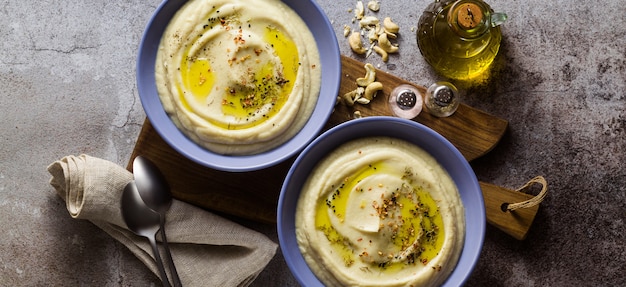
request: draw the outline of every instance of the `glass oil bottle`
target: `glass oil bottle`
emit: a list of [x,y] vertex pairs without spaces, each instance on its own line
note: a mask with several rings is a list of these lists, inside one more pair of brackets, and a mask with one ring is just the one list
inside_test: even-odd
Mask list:
[[499,51],[501,36],[501,31],[499,25],[506,21],[507,15],[503,13],[494,13],[490,6],[481,0],[435,0],[424,11],[418,22],[417,41],[420,51],[428,63],[439,73],[448,78],[458,80],[470,80],[483,73],[487,70]]

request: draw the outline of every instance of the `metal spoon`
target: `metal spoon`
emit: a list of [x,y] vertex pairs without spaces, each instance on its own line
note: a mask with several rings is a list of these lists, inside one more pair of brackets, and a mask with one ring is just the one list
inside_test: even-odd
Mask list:
[[141,197],[147,206],[159,214],[162,240],[165,250],[167,260],[173,279],[174,286],[182,286],[175,266],[171,254],[166,237],[165,228],[165,214],[170,207],[172,202],[172,196],[170,192],[170,187],[165,178],[156,165],[146,158],[138,155],[133,162],[133,171],[137,189]]
[[170,286],[156,243],[156,234],[160,228],[159,223],[159,214],[150,209],[141,198],[134,181],[131,181],[126,185],[121,198],[121,210],[123,218],[128,228],[136,234],[145,237],[149,240],[160,275],[163,286],[169,287]]

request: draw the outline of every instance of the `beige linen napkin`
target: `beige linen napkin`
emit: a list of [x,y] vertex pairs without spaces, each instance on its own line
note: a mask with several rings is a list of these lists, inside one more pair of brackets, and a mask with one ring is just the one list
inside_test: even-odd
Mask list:
[[[277,245],[262,234],[244,227],[189,204],[174,200],[166,216],[166,233],[173,258],[183,286],[247,286],[255,279],[275,254]],[[154,273],[159,274],[147,239],[136,235],[127,229],[120,212],[120,198],[125,185],[133,179],[133,175],[125,169],[111,162],[86,155],[66,157],[49,165],[48,170],[52,177],[49,182],[56,190],[59,196],[65,200],[68,211],[73,218],[89,220],[128,248]]]

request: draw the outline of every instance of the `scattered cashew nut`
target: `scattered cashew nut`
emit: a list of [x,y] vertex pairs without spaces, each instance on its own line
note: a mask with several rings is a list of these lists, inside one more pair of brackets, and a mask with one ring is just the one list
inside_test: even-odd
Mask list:
[[365,105],[369,104],[371,100],[367,99],[362,97],[363,98],[359,98],[354,102]]
[[366,53],[367,50],[363,47],[363,43],[361,41],[361,37],[360,33],[355,31],[350,35],[348,39],[349,43],[350,46],[353,51],[358,54],[362,54]]
[[376,73],[376,71],[373,65],[369,63],[366,63],[364,67],[366,71],[366,72],[365,76],[361,78],[357,78],[356,81],[357,85],[361,87],[366,87],[370,84],[375,81]]
[[397,52],[399,48],[391,43],[388,38],[387,33],[380,35],[378,41],[378,45],[385,51],[389,53],[395,53]]
[[370,43],[376,42],[379,36],[376,32],[376,29],[370,29],[368,33],[368,38]]
[[364,6],[362,1],[357,1],[356,6],[356,10],[355,8],[354,12],[356,19],[360,20],[361,19],[364,17]]
[[371,100],[376,96],[376,94],[378,91],[383,89],[383,84],[380,82],[373,82],[367,86],[363,95],[362,98],[366,99]]
[[390,33],[398,33],[399,29],[399,26],[395,23],[392,21],[390,17],[386,17],[383,21],[383,26],[385,30],[386,31]]
[[397,37],[397,35],[393,33],[387,31],[383,29],[383,33],[381,34],[386,34],[388,38],[392,39],[396,39]]
[[380,23],[379,19],[374,16],[365,16],[367,17],[363,17],[360,21],[359,24],[361,28],[371,27],[375,26]]
[[344,37],[348,37],[349,36],[351,31],[351,27],[347,25],[344,25],[343,31]]
[[367,5],[368,9],[369,9],[374,12],[378,12],[380,8],[380,5],[378,1],[372,0],[370,1],[369,1]]
[[380,47],[378,46],[374,46],[373,49],[376,53],[380,55],[383,61],[383,62],[387,62],[389,58],[388,53]]
[[353,90],[341,96],[341,100],[345,105],[349,106],[353,106],[354,104],[354,98],[356,95],[357,91],[355,90]]

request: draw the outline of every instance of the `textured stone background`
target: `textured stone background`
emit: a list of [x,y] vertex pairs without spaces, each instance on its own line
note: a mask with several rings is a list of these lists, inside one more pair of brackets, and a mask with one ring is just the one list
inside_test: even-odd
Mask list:
[[[502,27],[503,37],[502,48],[490,80],[466,87],[465,103],[509,120],[509,129],[499,145],[490,153],[472,163],[479,179],[514,189],[536,175],[546,176],[550,189],[526,241],[518,241],[489,226],[481,258],[467,286],[626,286],[626,92],[626,6],[620,1],[582,1],[494,0],[489,2],[495,10],[507,12],[510,18]],[[156,277],[122,246],[90,223],[71,219],[63,203],[48,184],[47,164],[66,155],[85,153],[126,165],[145,116],[138,97],[135,82],[135,59],[140,38],[149,18],[159,4],[157,0],[61,1],[52,0],[34,1],[3,0],[0,4],[0,241],[0,286],[136,286],[159,285]],[[381,0],[380,18],[390,15],[400,26],[400,53],[392,56],[386,65],[375,54],[366,59],[357,57],[405,79],[426,86],[440,79],[421,58],[412,29],[429,1]],[[333,23],[343,55],[353,56],[342,34],[343,24],[350,24],[355,0],[318,0]],[[253,286],[297,286],[279,253]],[[275,240],[275,226],[254,226]]]

